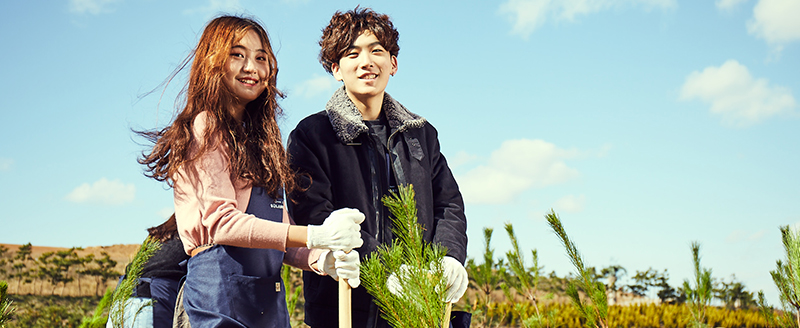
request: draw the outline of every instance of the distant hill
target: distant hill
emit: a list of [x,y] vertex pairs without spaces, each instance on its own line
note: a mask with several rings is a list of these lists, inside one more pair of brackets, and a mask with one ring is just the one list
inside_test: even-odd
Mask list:
[[[3,246],[8,249],[0,260],[0,280],[6,280],[9,285],[9,294],[53,294],[75,296],[94,295],[98,282],[97,277],[79,275],[76,271],[93,267],[94,263],[88,263],[82,266],[75,266],[66,273],[66,277],[70,277],[75,280],[62,285],[54,286],[37,269],[42,265],[38,260],[42,254],[49,252],[67,251],[71,248],[40,246],[31,245],[31,257],[34,261],[13,261],[21,245],[15,244],[0,244],[0,250]],[[78,257],[84,258],[91,254],[97,259],[102,258],[104,253],[108,254],[110,259],[117,263],[113,270],[121,274],[125,272],[125,267],[131,260],[137,251],[140,245],[136,244],[119,244],[108,246],[95,246],[74,250]],[[115,287],[119,276],[105,280],[106,287]],[[16,274],[27,271],[27,276],[21,278]],[[16,265],[24,264],[24,269],[12,267]],[[29,280],[28,284],[24,280]]]

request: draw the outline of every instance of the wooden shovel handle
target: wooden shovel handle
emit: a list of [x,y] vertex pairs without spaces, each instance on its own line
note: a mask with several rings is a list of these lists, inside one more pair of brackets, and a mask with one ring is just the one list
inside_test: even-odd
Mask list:
[[441,328],[449,328],[450,324],[450,320],[452,308],[453,303],[448,302],[446,305],[445,314],[443,320],[443,322]]
[[351,314],[352,316],[351,305],[351,294],[352,296],[351,288],[346,279],[339,279],[339,328],[352,328],[352,321]]

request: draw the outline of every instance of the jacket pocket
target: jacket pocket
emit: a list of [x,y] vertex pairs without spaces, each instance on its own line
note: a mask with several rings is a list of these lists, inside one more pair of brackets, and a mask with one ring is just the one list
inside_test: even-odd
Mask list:
[[422,149],[421,145],[418,139],[416,138],[408,137],[407,136],[406,141],[408,145],[411,156],[420,161],[424,158],[424,153]]

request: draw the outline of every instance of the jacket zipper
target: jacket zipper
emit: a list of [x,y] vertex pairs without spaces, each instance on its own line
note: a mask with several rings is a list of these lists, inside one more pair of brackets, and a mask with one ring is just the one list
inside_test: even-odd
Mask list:
[[370,161],[370,168],[373,197],[373,206],[375,211],[376,229],[376,238],[381,244],[384,243],[382,229],[383,229],[382,218],[382,206],[380,200],[380,185],[379,175],[377,171],[378,164],[376,158],[375,143],[371,135],[368,138],[368,154]]

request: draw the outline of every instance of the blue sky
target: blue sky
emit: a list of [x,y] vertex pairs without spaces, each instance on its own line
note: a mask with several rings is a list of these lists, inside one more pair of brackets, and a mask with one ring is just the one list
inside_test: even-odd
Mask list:
[[[522,249],[538,249],[544,269],[563,275],[572,270],[561,245],[542,218],[553,207],[590,266],[622,265],[631,277],[637,270],[668,269],[674,286],[691,276],[690,242],[700,241],[703,266],[713,268],[713,276],[730,281],[733,274],[752,291],[763,289],[774,305],[778,296],[768,272],[783,255],[778,226],[800,223],[800,20],[800,2],[793,0],[727,0],[705,1],[661,0],[503,0],[495,1],[362,1],[362,5],[389,14],[400,32],[399,70],[386,90],[413,111],[427,118],[439,131],[441,144],[464,194],[469,225],[469,257],[481,259],[483,227],[495,228],[493,244],[499,255],[510,247],[502,225],[510,221],[520,235]],[[64,2],[0,2],[0,91],[0,199],[3,209],[0,242],[67,247],[138,243],[146,236],[145,229],[161,222],[172,210],[172,192],[163,184],[144,177],[136,159],[146,146],[130,129],[151,129],[169,123],[183,75],[166,90],[158,87],[194,45],[205,23],[219,12],[256,15],[267,27],[279,61],[279,87],[287,93],[281,125],[285,137],[301,118],[320,110],[338,84],[317,63],[319,33],[335,11],[353,9],[358,1],[233,1],[72,0]]]

